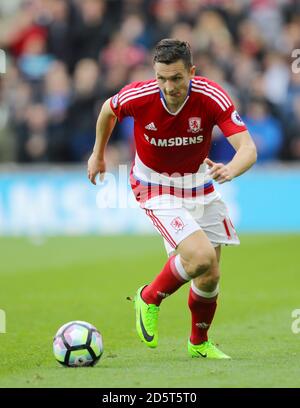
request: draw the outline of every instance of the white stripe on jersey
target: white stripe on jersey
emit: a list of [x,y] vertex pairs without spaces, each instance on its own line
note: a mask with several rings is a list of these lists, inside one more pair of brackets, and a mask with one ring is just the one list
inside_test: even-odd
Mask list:
[[121,102],[125,99],[131,96],[142,93],[147,92],[153,89],[159,89],[157,84],[153,84],[153,85],[146,88],[133,91],[127,93],[126,95],[122,94],[120,95],[119,100]]
[[[232,105],[231,101],[230,100],[224,92],[208,83],[202,80],[197,80],[193,79],[192,81],[194,86],[198,87],[202,89],[203,89],[203,86],[209,91],[213,92],[215,94],[217,93],[221,98],[222,99],[224,98],[225,102],[224,100],[225,106],[227,101],[228,104],[228,107]],[[208,88],[210,89],[207,89]]]
[[208,96],[212,99],[215,100],[222,109],[224,111],[226,111],[227,108],[223,105],[221,101],[215,97],[210,93],[203,90],[202,90],[195,88],[192,87],[191,90],[198,93],[201,93]]
[[195,88],[205,90],[205,91],[214,95],[224,104],[226,108],[230,107],[231,105],[230,101],[229,104],[225,98],[224,99],[224,94],[219,94],[216,90],[212,90],[208,89],[205,85],[199,85],[193,84],[193,85]]
[[143,90],[143,89],[146,90],[148,89],[144,89],[150,87],[154,85],[158,86],[157,81],[155,80],[150,83],[142,85],[143,86],[128,89],[120,93],[120,97],[122,97],[129,93],[136,91]]
[[130,95],[125,99],[121,102],[120,101],[120,106],[121,106],[125,103],[133,99],[139,98],[145,96],[156,93],[159,93],[159,88],[146,92],[138,94]]

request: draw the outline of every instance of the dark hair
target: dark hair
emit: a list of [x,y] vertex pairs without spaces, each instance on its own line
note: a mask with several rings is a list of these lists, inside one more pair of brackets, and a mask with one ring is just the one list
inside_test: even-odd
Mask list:
[[186,68],[190,68],[193,65],[191,52],[191,48],[188,42],[171,39],[163,39],[157,44],[155,48],[153,61],[166,64],[170,64],[179,61],[177,60],[182,60]]

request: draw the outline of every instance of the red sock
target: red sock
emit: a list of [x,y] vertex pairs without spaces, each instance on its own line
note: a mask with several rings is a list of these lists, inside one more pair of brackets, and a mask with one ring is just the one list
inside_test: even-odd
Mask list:
[[217,305],[217,295],[210,298],[205,298],[195,293],[191,287],[189,294],[188,304],[191,311],[192,323],[191,335],[190,340],[192,344],[199,344],[208,340],[207,333],[214,316]]
[[[147,286],[143,289],[142,293],[142,297],[145,302],[149,304],[154,304],[159,306],[163,299],[173,293],[188,281],[188,277],[185,273],[181,264],[180,263],[181,273],[178,270],[176,266],[175,261],[176,256],[179,257],[179,255],[176,255],[169,258],[163,269],[157,277]],[[180,262],[180,258],[178,258],[176,262]],[[181,276],[185,274],[185,279]]]

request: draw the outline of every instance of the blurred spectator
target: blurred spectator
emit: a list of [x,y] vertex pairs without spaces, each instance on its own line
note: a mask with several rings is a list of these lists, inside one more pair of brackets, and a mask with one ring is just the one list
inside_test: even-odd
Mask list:
[[[152,62],[152,48],[162,37],[172,37],[187,41],[191,44],[198,75],[206,76],[219,83],[229,91],[258,144],[259,161],[274,160],[299,160],[299,121],[300,73],[292,72],[292,51],[300,48],[300,4],[294,0],[55,0],[12,0],[0,3],[0,47],[6,51],[8,56],[8,72],[0,78],[0,161],[11,160],[26,162],[48,161],[52,162],[79,161],[85,160],[94,142],[95,123],[103,101],[117,92],[128,82],[144,80],[153,77]],[[133,153],[132,120],[128,119],[115,127],[109,148],[112,164],[121,158],[125,160]],[[214,160],[229,160],[234,152],[219,131],[215,129],[211,155]]]
[[231,160],[234,155],[234,150],[230,143],[226,139],[218,128],[213,129],[211,150],[209,154],[209,156],[213,161],[218,162],[227,163]]
[[300,160],[300,94],[294,98],[292,108],[292,112],[290,117],[286,120],[287,136],[286,141],[282,151],[283,158],[287,159],[286,158],[294,160]]
[[291,73],[290,80],[288,86],[287,93],[287,97],[283,106],[283,109],[286,117],[290,117],[291,114],[292,116],[295,99],[297,99],[300,95],[300,73]]
[[77,54],[75,40],[75,35],[77,28],[81,22],[80,12],[75,4],[68,0],[47,0],[47,5],[46,10],[48,18],[46,24],[48,30],[47,43],[49,53],[53,55],[57,59],[65,63],[71,73],[72,72],[77,59]]
[[268,52],[264,59],[265,70],[264,75],[264,93],[266,98],[271,102],[276,105],[281,105],[285,102],[287,94],[287,90],[289,81],[290,71],[285,62],[285,59],[278,53],[272,52],[274,53]]
[[110,36],[113,32],[113,20],[110,15],[106,15],[107,8],[105,0],[81,0],[77,2],[81,16],[81,20],[74,28],[75,33],[74,46],[76,53],[76,62],[77,62],[85,58],[91,58],[97,60],[99,53],[105,46],[108,43]]
[[283,122],[286,129],[286,142],[283,148],[282,154],[282,158],[285,159],[300,160],[300,134],[299,130],[300,120],[300,73],[295,73],[291,74],[287,92],[287,97],[284,105],[282,105],[283,115]]
[[255,23],[249,19],[245,19],[240,23],[238,31],[239,43],[239,47],[242,52],[248,55],[252,58],[256,58],[260,59],[263,55],[266,47],[265,41],[259,29]]
[[159,41],[163,38],[169,37],[172,29],[174,25],[178,21],[179,17],[179,10],[180,2],[177,0],[157,0],[153,2],[152,10],[153,14],[153,25],[154,29],[153,36],[153,46]]
[[[9,108],[8,104],[3,100],[5,99],[0,97],[0,162],[10,162],[16,160],[15,154],[16,148],[12,130],[9,121]],[[0,78],[0,95],[2,94],[4,97],[4,92],[2,91],[3,83]]]
[[250,18],[255,24],[259,31],[262,35],[267,44],[272,47],[276,41],[277,33],[281,32],[282,26],[282,17],[279,6],[280,6],[280,0],[254,0],[251,2],[250,13]]
[[30,43],[44,43],[46,40],[47,32],[45,28],[39,23],[40,3],[38,0],[24,0],[20,2],[20,6],[17,10],[15,14],[9,15],[1,19],[0,40],[0,47],[3,48],[8,49],[12,55],[17,58],[21,56],[31,47]]
[[173,38],[179,38],[184,41],[187,41],[191,46],[194,50],[193,44],[194,42],[194,38],[192,28],[188,23],[183,22],[179,22],[174,25],[171,32],[170,37]]
[[27,107],[25,116],[23,121],[18,124],[17,131],[17,155],[18,161],[25,163],[39,161],[45,161],[49,158],[47,157],[48,139],[47,112],[44,106],[39,104],[31,105]]
[[48,113],[50,121],[54,123],[61,123],[66,117],[68,107],[70,102],[71,92],[70,79],[67,72],[66,66],[60,62],[56,62],[51,68],[48,72],[45,78],[44,103],[47,108]]
[[201,1],[187,0],[180,2],[179,11],[179,20],[191,27],[195,25],[198,16],[199,16],[201,9]]
[[113,36],[107,47],[103,50],[102,55],[101,61],[104,65],[105,69],[108,70],[112,68],[116,65],[121,65],[129,69],[135,66],[144,62],[146,58],[146,52],[144,48],[138,45],[132,44],[129,39],[125,37],[119,32]]
[[143,19],[140,15],[136,14],[129,14],[124,20],[121,26],[120,31],[122,37],[126,38],[129,44],[139,45],[143,47],[150,47],[153,42],[152,37],[152,33],[147,32],[146,29],[145,23]]
[[73,92],[68,114],[69,128],[69,145],[71,160],[74,161],[81,161],[86,159],[94,144],[94,139],[95,125],[98,113],[97,108],[97,103],[100,95],[99,88],[99,82],[100,72],[97,63],[90,59],[82,59],[76,66],[74,74]]
[[256,99],[251,101],[247,109],[244,121],[256,145],[258,154],[258,163],[279,159],[279,155],[283,140],[283,136],[280,124],[281,123],[269,114],[267,103],[263,100]]
[[209,49],[217,54],[218,50],[222,48],[222,44],[226,44],[231,41],[231,35],[228,29],[225,24],[223,19],[217,12],[210,10],[201,13],[198,19],[195,27],[193,31],[193,35],[194,39],[193,44],[195,51],[201,51]]
[[47,110],[48,118],[48,131],[49,135],[48,148],[48,157],[50,161],[57,162],[70,161],[70,153],[68,147],[68,135],[67,131],[68,111],[71,100],[71,85],[66,66],[61,62],[57,62],[52,65],[45,78],[44,96],[43,103]]
[[45,76],[49,69],[53,61],[53,57],[46,52],[46,40],[43,36],[39,34],[34,34],[36,35],[31,35],[24,45],[22,50],[22,54],[18,60],[18,64],[20,71],[24,78],[30,81],[39,81]]

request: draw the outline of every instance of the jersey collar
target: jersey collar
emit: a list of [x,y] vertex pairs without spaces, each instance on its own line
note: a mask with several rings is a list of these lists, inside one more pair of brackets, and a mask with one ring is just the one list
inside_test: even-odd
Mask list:
[[167,105],[165,97],[162,91],[160,89],[160,99],[163,106],[168,113],[174,116],[175,116],[182,110],[186,103],[189,98],[191,90],[192,85],[192,81],[190,80],[188,91],[187,95],[184,101],[180,107],[176,112],[171,112],[167,107]]

